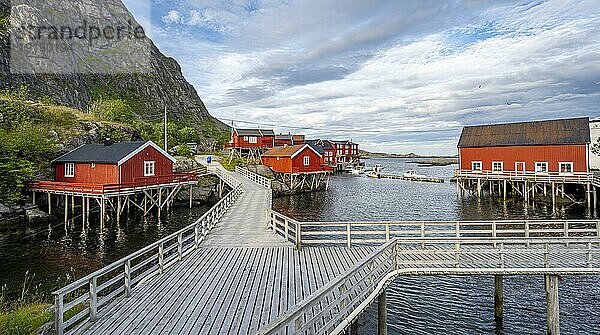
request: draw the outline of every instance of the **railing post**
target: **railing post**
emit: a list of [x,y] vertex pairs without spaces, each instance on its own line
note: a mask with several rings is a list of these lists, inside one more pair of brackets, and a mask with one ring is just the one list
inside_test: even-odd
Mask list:
[[351,224],[349,223],[348,222],[346,226],[347,234],[347,247],[350,248],[351,248]]
[[505,266],[505,256],[504,243],[500,243],[500,262],[501,268],[504,268]]
[[63,313],[64,315],[63,306],[63,298],[64,298],[62,294],[57,294],[55,297],[55,305],[56,311],[55,318],[55,330],[57,334],[58,335],[63,335],[64,331],[63,324]]
[[295,233],[296,233],[295,239],[296,241],[296,250],[300,251],[301,249],[301,240],[302,230],[301,223],[297,221],[295,221],[296,227]]
[[159,267],[159,274],[162,274],[164,270],[164,244],[160,242],[159,247],[158,259]]
[[389,223],[386,223],[385,230],[386,228],[386,241],[387,243],[390,239],[390,227]]
[[129,259],[125,261],[124,270],[124,281],[125,295],[126,297],[130,297],[131,289],[131,263],[130,259]]
[[183,245],[182,244],[183,242],[182,233],[179,233],[178,236],[178,260],[181,261],[182,259],[182,249]]
[[200,244],[199,237],[199,231],[198,224],[196,224],[194,228],[194,232],[195,246],[197,249],[199,246],[199,242]]
[[90,307],[89,305],[90,311],[90,319],[92,322],[96,321],[97,317],[97,277],[92,277],[89,282],[89,295]]

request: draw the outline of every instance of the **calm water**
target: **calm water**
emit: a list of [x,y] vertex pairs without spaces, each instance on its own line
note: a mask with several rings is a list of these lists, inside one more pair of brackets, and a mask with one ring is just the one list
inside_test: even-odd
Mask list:
[[[352,176],[333,176],[330,183],[331,190],[327,192],[279,198],[274,200],[274,209],[302,220],[442,220],[499,219],[592,218],[585,206],[576,205],[561,207],[554,214],[551,206],[540,204],[526,206],[519,201],[504,201],[492,199],[457,198],[455,184],[430,184]],[[545,334],[545,297],[543,277],[531,276],[506,277],[504,286],[505,302],[505,319],[502,327],[496,325],[493,315],[493,277],[468,276],[462,277],[406,277],[396,280],[388,290],[388,329],[390,334]],[[563,334],[600,334],[600,277],[567,276],[560,281],[561,327]],[[402,159],[372,159],[366,161],[369,166],[379,163],[385,167],[384,172],[400,174],[411,169],[423,174],[449,179],[456,166],[442,167],[419,167]],[[376,308],[371,308],[361,320],[361,333],[368,334],[376,333]]]
[[30,225],[26,224],[15,226],[0,227],[0,285],[6,285],[7,295],[11,300],[19,296],[27,274],[29,293],[49,294],[48,293],[144,247],[192,223],[210,208],[210,206],[196,206],[191,210],[187,208],[175,208],[171,214],[160,222],[154,218],[143,219],[133,214],[129,220],[123,218],[118,226],[116,222],[108,222],[103,232],[99,230],[98,213],[92,214],[90,223],[84,227],[80,216],[66,227],[63,220],[45,225]]

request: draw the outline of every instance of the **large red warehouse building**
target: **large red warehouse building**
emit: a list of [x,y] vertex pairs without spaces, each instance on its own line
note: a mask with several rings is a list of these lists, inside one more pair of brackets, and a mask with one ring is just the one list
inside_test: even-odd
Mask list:
[[175,159],[151,141],[145,142],[136,142],[96,144],[90,144],[84,145],[58,158],[52,162],[56,169],[55,181],[60,182],[104,185],[109,184],[119,184],[132,183],[142,179],[149,179],[173,174],[173,165]]
[[273,130],[251,129],[243,129],[237,128],[233,130],[232,138],[229,143],[226,144],[226,148],[271,148],[275,146],[275,134]]
[[497,173],[507,172],[526,173],[524,172],[541,173],[584,173],[589,172],[589,156],[590,134],[588,117],[570,119],[502,124],[464,127],[458,144],[460,160],[460,170],[465,171],[489,171]]

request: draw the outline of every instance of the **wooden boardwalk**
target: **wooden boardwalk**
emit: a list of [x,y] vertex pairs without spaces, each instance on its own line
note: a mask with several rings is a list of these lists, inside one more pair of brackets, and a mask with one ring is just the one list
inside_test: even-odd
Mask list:
[[[243,177],[240,173],[225,172],[218,164],[210,169],[234,189],[194,224],[128,256],[55,292],[57,311],[56,328],[58,333],[101,334],[289,334],[297,331],[322,334],[342,332],[395,276],[406,274],[486,274],[525,274],[600,273],[600,222],[553,222],[544,224],[537,222],[466,222],[302,223],[271,211],[271,191],[258,176]],[[69,311],[78,306],[84,309],[75,317],[66,320],[62,311]],[[503,237],[504,233],[520,234],[524,237]],[[314,247],[300,248],[311,243]],[[560,237],[541,237],[550,234]],[[329,243],[339,247],[325,247]]]
[[270,208],[271,198],[271,190],[261,186],[235,173],[228,172],[218,166],[216,168],[221,169],[221,173],[227,174],[243,185],[244,192],[233,206],[221,220],[221,223],[214,228],[200,247],[292,247],[292,244],[288,243],[278,235],[274,234],[272,230],[268,230],[267,219],[267,212]]
[[130,297],[118,303],[82,333],[91,334],[256,334],[259,328],[280,317],[289,309],[310,295],[374,251],[375,247],[355,248],[312,248],[297,252],[293,245],[267,228],[267,212],[269,208],[271,191],[236,174],[220,170],[243,184],[244,192],[200,245],[199,249],[182,262],[173,266],[161,276],[150,280],[136,289]]
[[120,302],[83,333],[90,334],[255,334],[259,328],[281,316],[289,309],[375,250],[375,248],[308,248],[299,253],[290,247],[248,248],[219,248],[209,247],[200,249],[183,262],[173,267],[159,278],[155,278],[133,292],[131,297]]

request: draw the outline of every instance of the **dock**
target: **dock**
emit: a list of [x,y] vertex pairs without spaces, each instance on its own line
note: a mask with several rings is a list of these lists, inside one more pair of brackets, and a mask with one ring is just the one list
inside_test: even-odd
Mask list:
[[401,175],[388,174],[384,174],[378,173],[377,175],[379,179],[393,179],[400,180],[417,182],[438,183],[443,183],[446,181],[442,178],[426,177],[409,177]]
[[[396,277],[404,275],[494,275],[496,294],[501,294],[502,275],[545,275],[547,284],[548,330],[558,330],[558,275],[600,275],[600,220],[560,221],[498,221],[446,222],[424,221],[372,222],[300,222],[272,210],[269,180],[243,169],[230,172],[215,164],[208,171],[223,180],[230,190],[218,203],[193,224],[54,292],[56,313],[55,326],[57,334],[339,334],[350,328],[371,303],[377,303],[379,311],[379,334],[386,334],[385,289]],[[501,310],[501,301],[496,303],[497,310]]]

